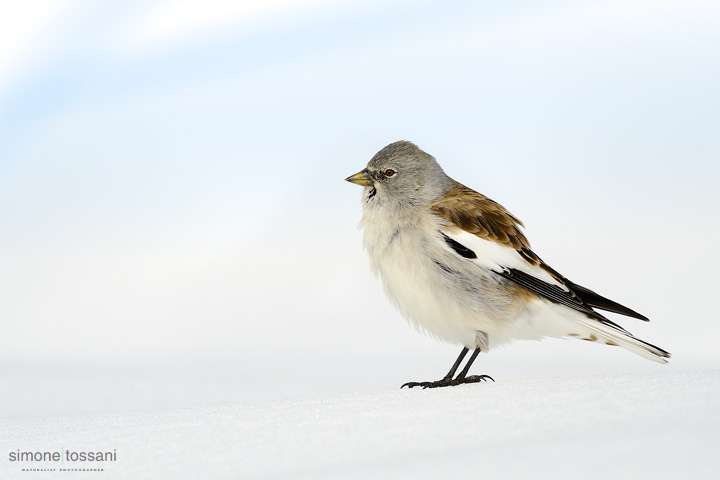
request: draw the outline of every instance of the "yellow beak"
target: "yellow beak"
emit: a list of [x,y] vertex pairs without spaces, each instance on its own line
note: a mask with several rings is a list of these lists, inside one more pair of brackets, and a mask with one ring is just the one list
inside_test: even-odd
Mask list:
[[367,169],[363,169],[363,170],[345,179],[347,181],[353,183],[357,185],[364,186],[370,185],[372,182],[368,174]]

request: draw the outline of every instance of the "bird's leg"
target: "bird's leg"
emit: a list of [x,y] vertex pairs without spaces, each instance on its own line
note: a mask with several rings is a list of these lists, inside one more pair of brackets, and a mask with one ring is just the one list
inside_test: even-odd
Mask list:
[[476,348],[461,373],[455,379],[453,377],[462,361],[470,350],[465,346],[462,351],[446,376],[440,380],[432,382],[409,382],[402,385],[401,388],[405,387],[412,388],[418,386],[425,388],[433,388],[457,385],[464,383],[474,383],[492,378],[486,375],[474,376],[466,377],[470,367],[480,352],[480,348]]
[[471,366],[481,351],[479,347],[473,351],[473,353],[463,369],[457,377],[452,381],[454,385],[465,383],[476,383],[482,381],[492,380],[494,382],[493,378],[487,375],[480,375],[466,376]]
[[444,380],[448,380],[452,379],[459,366],[469,350],[467,347],[464,347],[460,354],[456,360],[448,373],[443,379]]

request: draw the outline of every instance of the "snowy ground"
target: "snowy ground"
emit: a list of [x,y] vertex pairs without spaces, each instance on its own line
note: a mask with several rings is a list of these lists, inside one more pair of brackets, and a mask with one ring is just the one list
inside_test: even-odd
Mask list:
[[143,412],[11,418],[2,421],[2,438],[7,450],[117,450],[117,461],[103,464],[103,473],[21,472],[21,464],[11,463],[6,456],[0,464],[0,478],[255,478],[671,478],[716,479],[720,474],[717,434],[720,428],[720,372],[717,370],[513,380],[434,390],[400,390],[277,401],[211,406]]

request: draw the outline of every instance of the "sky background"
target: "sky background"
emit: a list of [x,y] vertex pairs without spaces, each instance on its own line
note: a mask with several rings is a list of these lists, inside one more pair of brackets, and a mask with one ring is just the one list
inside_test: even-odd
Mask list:
[[[443,377],[460,349],[414,333],[390,306],[368,268],[357,225],[361,214],[360,189],[342,180],[361,169],[384,144],[409,139],[436,157],[450,176],[498,201],[523,220],[535,252],[569,278],[651,317],[651,323],[620,320],[634,334],[674,353],[670,365],[660,366],[621,350],[571,341],[518,342],[480,358],[472,370],[498,379],[720,367],[718,313],[720,204],[720,4],[712,1],[347,1],[172,1],[0,0],[0,335],[1,415],[17,415],[166,406],[396,388],[405,381]],[[38,392],[49,387],[56,393],[39,401]]]

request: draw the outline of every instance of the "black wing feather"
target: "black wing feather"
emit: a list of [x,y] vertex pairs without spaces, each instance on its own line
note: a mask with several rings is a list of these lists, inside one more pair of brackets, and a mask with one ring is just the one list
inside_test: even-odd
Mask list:
[[510,268],[496,273],[555,303],[561,304],[584,314],[618,330],[624,333],[629,333],[621,327],[594,310],[571,290],[567,292],[556,285],[550,284],[520,270]]
[[[505,268],[500,272],[494,272],[502,276],[548,300],[568,307],[596,319],[625,333],[629,333],[621,327],[594,310],[593,307],[646,321],[650,321],[646,317],[618,303],[608,299],[587,288],[574,283],[550,269],[554,276],[558,276],[569,291],[566,291],[558,286],[546,282],[532,275],[513,268]],[[474,259],[478,257],[475,252],[441,232],[446,243],[455,253],[467,259]]]
[[611,312],[627,316],[645,321],[649,321],[649,319],[643,315],[638,313],[631,309],[611,300],[606,298],[587,288],[572,282],[566,279],[565,282],[568,288],[575,292],[587,305]]
[[547,299],[595,317],[600,315],[593,310],[576,296],[575,296],[556,285],[550,284],[520,270],[509,268],[497,273],[506,278],[522,286]]

